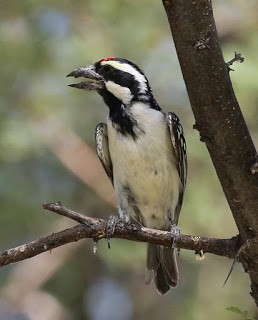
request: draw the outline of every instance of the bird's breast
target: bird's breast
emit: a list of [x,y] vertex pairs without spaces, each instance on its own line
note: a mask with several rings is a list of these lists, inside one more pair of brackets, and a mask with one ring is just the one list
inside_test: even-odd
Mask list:
[[137,120],[141,130],[135,140],[130,136],[124,135],[117,131],[110,120],[108,120],[108,135],[110,156],[112,160],[114,185],[116,194],[120,196],[129,188],[139,209],[145,220],[145,225],[149,227],[153,227],[152,223],[153,217],[161,219],[161,228],[168,211],[173,211],[178,201],[178,193],[180,181],[176,167],[170,136],[164,116],[160,111],[152,110],[148,117],[143,115],[142,118]]

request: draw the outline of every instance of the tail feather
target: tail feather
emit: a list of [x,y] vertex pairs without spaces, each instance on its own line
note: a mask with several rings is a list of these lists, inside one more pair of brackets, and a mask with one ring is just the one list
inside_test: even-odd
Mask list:
[[170,285],[167,282],[166,275],[165,277],[164,268],[163,270],[161,263],[155,273],[154,278],[155,284],[157,289],[159,293],[163,295],[167,293],[170,289]]
[[[148,244],[147,251],[147,270],[153,271],[155,284],[157,289],[160,294],[164,294],[169,291],[171,287],[176,287],[178,283],[179,277],[178,269],[177,264],[175,252],[169,248],[155,245],[151,244]],[[150,278],[146,283],[150,283]]]

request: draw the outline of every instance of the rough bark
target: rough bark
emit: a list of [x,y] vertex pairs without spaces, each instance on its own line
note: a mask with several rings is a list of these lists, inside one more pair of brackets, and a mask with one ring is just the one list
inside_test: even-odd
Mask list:
[[258,306],[258,174],[252,174],[251,169],[256,160],[256,151],[233,90],[227,66],[224,61],[219,42],[213,14],[212,4],[210,0],[162,0],[167,14],[179,61],[196,122],[195,127],[200,133],[201,140],[205,142],[239,231],[242,247],[239,259],[250,276],[252,295]]

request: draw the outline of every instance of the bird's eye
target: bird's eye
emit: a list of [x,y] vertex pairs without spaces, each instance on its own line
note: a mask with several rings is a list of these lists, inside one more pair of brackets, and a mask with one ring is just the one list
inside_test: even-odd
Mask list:
[[102,71],[106,73],[110,71],[111,71],[111,67],[109,65],[105,65],[100,69],[104,70]]

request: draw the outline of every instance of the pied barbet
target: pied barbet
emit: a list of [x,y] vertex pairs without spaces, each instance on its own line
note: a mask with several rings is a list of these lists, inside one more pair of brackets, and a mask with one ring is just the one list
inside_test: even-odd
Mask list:
[[[80,89],[97,91],[102,97],[109,110],[107,123],[101,123],[97,125],[95,134],[97,154],[104,168],[114,187],[118,205],[119,216],[124,222],[128,222],[131,217],[145,227],[170,231],[173,225],[177,225],[182,204],[186,182],[187,166],[186,145],[182,127],[177,116],[173,113],[164,113],[154,98],[148,81],[142,70],[132,62],[121,58],[109,57],[101,60],[90,66],[82,67],[71,72],[68,76],[83,77],[91,80],[69,85]],[[147,275],[146,282],[150,283],[153,277],[159,294],[165,294],[172,287],[177,287],[179,276],[175,249],[152,244],[148,244],[147,251]]]

